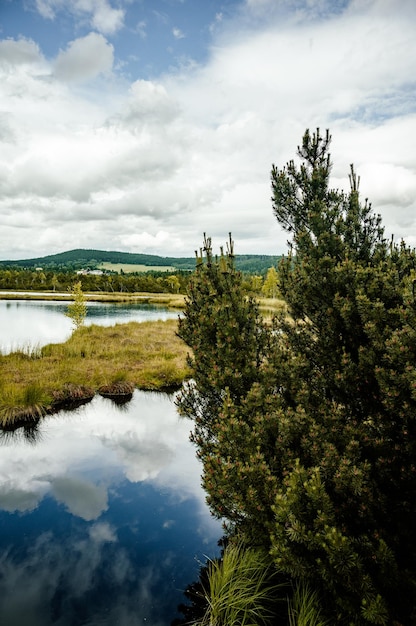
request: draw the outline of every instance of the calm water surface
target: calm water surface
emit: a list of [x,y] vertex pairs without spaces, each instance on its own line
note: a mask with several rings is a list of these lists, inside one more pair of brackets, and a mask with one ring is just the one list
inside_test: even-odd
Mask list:
[[190,423],[178,417],[172,398],[161,394],[136,392],[128,406],[118,407],[111,401],[97,396],[91,403],[71,412],[63,412],[42,420],[36,432],[1,433],[0,444],[0,624],[7,626],[67,626],[82,625],[134,626],[139,625],[168,626],[176,615],[177,605],[184,601],[183,589],[198,576],[199,563],[218,553],[217,542],[221,534],[220,524],[209,515],[200,485],[200,467],[188,438]]
[[[222,533],[220,524],[210,516],[200,484],[201,469],[189,440],[190,422],[178,417],[172,396],[135,391],[132,401],[121,407],[99,396],[79,409],[44,418],[34,430],[17,429],[14,433],[0,431],[0,626],[168,626],[177,615],[176,606],[185,600],[182,590],[197,578],[200,563],[218,554],[217,542]],[[71,331],[70,321],[64,315],[65,303],[0,301],[0,344],[19,347],[24,343],[21,326],[28,331],[27,344],[34,345],[35,330],[37,344],[63,340]],[[88,322],[110,324],[131,319],[158,319],[178,314],[154,308],[95,304],[88,307]]]

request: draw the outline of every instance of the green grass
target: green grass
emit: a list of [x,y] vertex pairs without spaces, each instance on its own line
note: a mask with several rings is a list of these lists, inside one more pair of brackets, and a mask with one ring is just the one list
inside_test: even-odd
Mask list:
[[284,585],[276,582],[276,574],[270,557],[267,552],[256,548],[245,547],[242,543],[231,543],[225,548],[223,558],[218,561],[211,561],[208,566],[208,584],[204,591],[208,607],[204,617],[196,626],[259,626],[269,624],[274,614],[272,607],[278,598],[284,599]]
[[54,405],[70,398],[79,399],[101,389],[112,389],[127,390],[132,387],[148,390],[163,390],[177,388],[190,373],[186,364],[187,346],[176,336],[177,320],[119,324],[112,327],[103,327],[94,325],[78,328],[64,344],[53,344],[34,350],[18,351],[8,355],[0,355],[0,424],[7,425],[25,418],[29,419],[54,410]]
[[22,385],[18,388],[3,382],[0,389],[1,395],[0,424],[4,426],[8,426],[21,421],[34,421],[45,415],[47,411],[47,407],[50,402],[50,397],[38,383],[32,381],[26,385]]
[[[7,425],[26,419],[31,420],[53,410],[55,405],[64,398],[69,400],[71,395],[89,397],[91,391],[118,389],[128,389],[132,386],[148,390],[163,390],[177,388],[190,374],[186,364],[187,346],[176,337],[177,320],[170,320],[165,322],[153,322],[121,324],[108,328],[96,326],[82,327],[75,331],[67,342],[60,344],[51,344],[42,348],[35,346],[25,346],[9,355],[0,355],[0,424]],[[122,294],[95,293],[84,295],[89,300],[142,302],[180,309],[184,307],[185,297],[181,294],[150,293]],[[261,314],[268,316],[279,310],[283,306],[280,300],[260,299]],[[39,298],[60,299],[50,292]],[[31,299],[31,295],[19,296]]]
[[257,299],[259,304],[259,309],[261,314],[266,320],[270,320],[274,316],[281,312],[287,312],[287,306],[284,300],[277,298],[265,298],[261,297]]
[[323,617],[318,594],[307,584],[299,583],[295,588],[293,596],[289,603],[289,626],[330,626],[330,622]]

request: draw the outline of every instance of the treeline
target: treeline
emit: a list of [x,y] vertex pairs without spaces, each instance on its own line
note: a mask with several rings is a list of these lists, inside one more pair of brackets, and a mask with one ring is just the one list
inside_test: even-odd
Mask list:
[[[195,267],[195,257],[189,258],[163,257],[155,255],[130,253],[111,251],[103,251],[91,249],[77,249],[57,254],[30,259],[0,261],[0,269],[32,269],[39,268],[50,271],[74,271],[86,268],[91,269],[97,269],[103,263],[135,265],[142,265],[152,267],[172,267],[179,271],[193,271]],[[236,266],[238,270],[249,273],[257,273],[264,276],[269,267],[277,264],[279,257],[267,255],[239,255],[236,259]]]
[[[192,275],[192,272],[182,271],[171,273],[164,272],[120,273],[111,272],[100,275],[89,273],[82,274],[72,271],[60,272],[49,270],[17,269],[0,269],[0,290],[60,292],[72,289],[74,283],[80,281],[83,292],[134,293],[138,292],[161,293],[180,293],[185,294]],[[278,294],[276,279],[277,273],[275,267],[270,267],[265,277],[255,274],[243,274],[243,281],[244,287],[248,293],[255,295],[275,298]]]
[[62,292],[71,289],[75,282],[81,281],[82,290],[86,292],[94,292],[98,291],[124,293],[144,292],[157,293],[184,293],[189,279],[189,272],[178,272],[173,274],[164,272],[152,272],[129,274],[106,273],[101,275],[87,274],[78,274],[72,271],[58,272],[45,270],[19,269],[0,270],[0,290],[22,290]]

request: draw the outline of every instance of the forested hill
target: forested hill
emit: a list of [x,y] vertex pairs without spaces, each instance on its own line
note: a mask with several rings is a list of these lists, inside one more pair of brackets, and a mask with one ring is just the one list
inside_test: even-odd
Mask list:
[[154,266],[172,266],[179,269],[193,269],[196,261],[192,258],[175,258],[144,254],[136,254],[124,252],[95,250],[93,249],[76,249],[56,254],[37,258],[9,261],[11,260],[0,261],[0,266],[33,268],[31,267],[41,267],[47,269],[55,268],[64,269],[78,269],[82,267],[95,267],[102,263],[123,264]]
[[[65,271],[66,270],[75,270],[87,267],[91,269],[97,268],[102,263],[133,265],[142,265],[153,269],[157,267],[165,268],[169,266],[177,270],[193,270],[195,266],[195,257],[164,257],[156,255],[87,249],[76,249],[52,255],[30,259],[16,260],[0,260],[0,268],[30,268],[41,267],[45,269]],[[236,265],[241,271],[260,274],[265,273],[267,269],[277,264],[279,257],[268,255],[236,255]]]

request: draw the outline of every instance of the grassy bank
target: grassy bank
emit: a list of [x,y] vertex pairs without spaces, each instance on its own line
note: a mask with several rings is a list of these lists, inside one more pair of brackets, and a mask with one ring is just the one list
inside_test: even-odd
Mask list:
[[[181,294],[159,293],[150,293],[144,292],[136,293],[104,292],[86,292],[84,294],[87,301],[104,302],[113,302],[136,303],[158,305],[176,309],[183,309],[185,305],[185,295]],[[8,292],[0,290],[0,300],[41,300],[70,301],[72,296],[70,292],[66,293],[58,292],[40,292],[20,291]],[[260,310],[265,317],[271,317],[272,315],[285,308],[285,304],[283,300],[276,298],[267,298],[259,297],[258,299]]]
[[109,395],[130,394],[135,387],[146,390],[165,390],[179,387],[189,373],[186,364],[187,346],[176,336],[177,320],[119,324],[112,327],[91,326],[83,327],[74,332],[67,342],[60,344],[51,344],[39,349],[26,349],[7,355],[0,355],[0,424],[6,427],[27,420],[38,418],[73,402],[80,402],[91,397],[97,392]]
[[[106,302],[120,302],[159,305],[171,308],[180,309],[184,307],[185,296],[182,294],[158,293],[152,293],[142,292],[138,293],[116,292],[86,292],[84,294],[87,301]],[[10,291],[0,291],[0,300],[41,300],[64,301],[70,301],[72,297],[70,292],[66,293],[49,291],[50,292]]]

